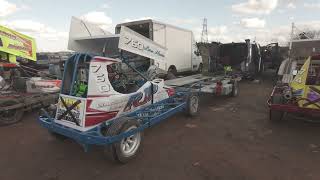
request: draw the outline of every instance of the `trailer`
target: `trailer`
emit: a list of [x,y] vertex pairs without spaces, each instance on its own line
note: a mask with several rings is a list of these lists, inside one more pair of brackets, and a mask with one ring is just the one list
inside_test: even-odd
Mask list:
[[165,81],[165,84],[170,87],[173,87],[177,89],[192,89],[192,90],[200,93],[209,94],[220,96],[230,96],[235,97],[239,95],[239,82],[242,78],[235,78],[230,76],[222,75],[205,76],[201,74],[195,74],[197,75],[187,76]]

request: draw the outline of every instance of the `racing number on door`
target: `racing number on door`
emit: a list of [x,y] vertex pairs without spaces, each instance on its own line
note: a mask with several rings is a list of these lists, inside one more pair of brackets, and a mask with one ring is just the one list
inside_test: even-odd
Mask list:
[[91,65],[93,75],[95,76],[95,80],[98,86],[98,88],[99,92],[104,93],[109,91],[110,90],[109,86],[106,82],[106,77],[105,72],[104,74],[101,70],[101,68],[102,70],[101,65],[93,65],[92,67]]

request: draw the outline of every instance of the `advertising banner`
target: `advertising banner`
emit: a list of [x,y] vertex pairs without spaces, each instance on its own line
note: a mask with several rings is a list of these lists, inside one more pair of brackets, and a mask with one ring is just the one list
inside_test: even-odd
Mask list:
[[2,26],[0,26],[0,51],[13,55],[31,60],[36,61],[36,47],[35,40],[32,38],[22,34],[15,31]]

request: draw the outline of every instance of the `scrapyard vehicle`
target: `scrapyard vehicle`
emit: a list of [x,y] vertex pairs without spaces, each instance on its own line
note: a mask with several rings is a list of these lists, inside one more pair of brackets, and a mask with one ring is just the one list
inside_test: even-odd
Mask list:
[[30,61],[36,61],[35,40],[32,38],[15,31],[2,26],[0,26],[0,99],[0,126],[10,125],[21,121],[24,112],[38,108],[48,106],[56,101],[58,97],[58,95],[60,80],[49,80],[36,77],[32,78],[37,73],[30,70],[17,63],[17,58],[18,58]]
[[9,63],[0,63],[0,115],[0,126],[5,126],[9,125],[14,124],[22,120],[24,112],[38,108],[49,106],[51,104],[55,103],[58,97],[58,93],[60,86],[60,80],[48,80],[37,78],[23,77],[19,70],[18,65]]
[[270,108],[270,120],[275,121],[280,121],[284,117],[285,113],[292,113],[315,117],[320,117],[320,56],[311,56],[306,60],[304,64],[299,71],[294,73],[296,75],[291,82],[287,83],[281,83],[275,86],[272,92],[270,99],[268,100],[268,104]]
[[260,49],[260,45],[257,43],[253,41],[253,42],[248,39],[247,38],[246,42],[233,43],[223,44],[219,45],[219,54],[218,65],[222,65],[224,67],[229,67],[232,69],[232,73],[247,79],[252,79],[254,78],[262,72],[263,72],[264,67],[262,66],[264,65],[261,56]]
[[[105,56],[112,57],[119,56],[119,52],[118,45],[121,31],[126,27],[133,31],[138,36],[145,38],[144,42],[151,41],[166,50],[166,54],[159,54],[158,58],[137,56],[136,52],[144,48],[142,43],[134,39],[128,40],[129,45],[136,48],[135,54],[129,53],[133,58],[130,58],[132,64],[135,64],[136,67],[140,66],[145,71],[150,70],[158,75],[162,76],[170,72],[175,75],[178,73],[189,72],[201,72],[203,68],[203,63],[192,31],[184,29],[150,19],[123,23],[117,25],[115,29],[115,34],[112,34],[114,40],[111,40],[106,43],[103,38],[106,34],[111,36],[111,33],[105,32],[95,25],[73,17],[71,23],[68,48],[73,51],[83,53],[101,53],[103,48]],[[153,71],[154,66],[158,69]]]
[[163,120],[178,112],[185,111],[192,115],[196,115],[198,111],[199,101],[197,94],[186,92],[176,92],[173,88],[165,87],[163,79],[158,79],[150,81],[144,79],[144,82],[129,79],[125,74],[119,73],[116,69],[117,64],[121,62],[119,59],[108,58],[83,54],[76,54],[66,62],[63,80],[59,100],[53,117],[50,116],[50,112],[44,111],[44,116],[39,117],[39,121],[42,126],[48,129],[50,133],[59,138],[67,137],[72,139],[81,144],[87,151],[90,145],[101,145],[105,147],[105,153],[114,160],[124,163],[135,157],[141,148],[142,138],[142,131],[147,128],[154,125]]

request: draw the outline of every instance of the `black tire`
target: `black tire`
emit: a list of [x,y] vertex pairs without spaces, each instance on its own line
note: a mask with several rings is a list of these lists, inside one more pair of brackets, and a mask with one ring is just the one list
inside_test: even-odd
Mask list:
[[[282,121],[282,120],[284,116],[284,112],[282,111],[274,110],[270,109],[269,115],[270,117],[270,121],[274,122],[278,122]],[[283,96],[281,95],[274,95],[271,100],[272,100],[272,104],[283,104],[284,100]]]
[[61,141],[63,141],[67,139],[67,137],[63,135],[50,131],[49,130],[49,134],[55,139]]
[[237,81],[233,81],[232,84],[232,92],[230,93],[230,97],[235,97],[239,96],[240,91],[239,84]]
[[[6,126],[14,124],[20,122],[22,119],[23,113],[24,115],[24,110],[20,108],[21,109],[17,108],[19,109],[14,109],[6,111],[4,111],[0,112],[0,126]],[[1,101],[0,108],[5,107],[12,106],[18,104],[19,104],[19,102],[15,100],[10,100],[6,101],[2,102]]]
[[[113,161],[116,162],[123,164],[127,163],[131,160],[134,159],[141,150],[142,146],[142,136],[143,136],[142,132],[139,132],[131,136],[135,138],[134,140],[130,139],[130,137],[122,139],[120,142],[117,142],[105,147],[105,148],[104,152],[107,157]],[[119,135],[119,134],[139,127],[140,125],[139,121],[133,118],[127,117],[123,117],[118,119],[107,129],[106,136],[112,136]],[[126,145],[131,146],[129,150],[132,148],[132,152],[124,152],[127,150],[123,149],[124,145],[126,148]],[[130,140],[135,142],[130,145],[130,143],[125,144],[125,142]]]
[[175,77],[178,73],[177,70],[175,66],[170,66],[168,70],[168,73],[172,73]]
[[198,115],[199,113],[200,106],[199,105],[200,100],[198,95],[195,93],[189,93],[191,94],[187,96],[187,104],[186,111],[185,111],[187,115],[193,117]]

